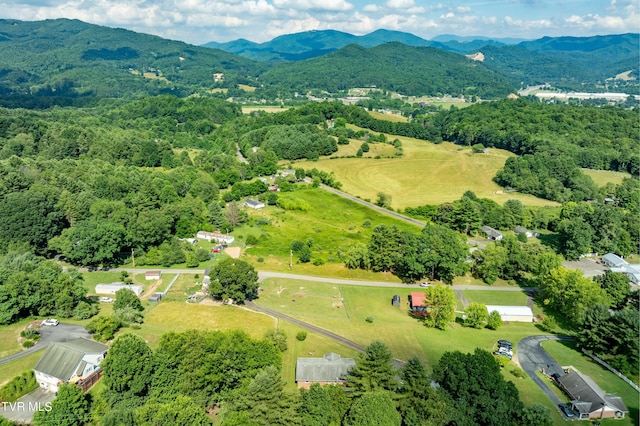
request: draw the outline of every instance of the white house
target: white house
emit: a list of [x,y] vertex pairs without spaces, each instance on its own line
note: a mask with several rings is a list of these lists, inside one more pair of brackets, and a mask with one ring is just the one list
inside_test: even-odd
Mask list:
[[209,241],[214,241],[218,243],[232,244],[235,240],[235,237],[225,234],[211,232],[203,231],[198,231],[196,238],[203,239]]
[[83,338],[78,338],[65,342],[54,342],[50,344],[34,368],[35,373],[35,377],[40,387],[48,391],[57,392],[60,385],[64,383],[74,383],[81,379],[86,378],[99,369],[99,365],[105,358],[108,348],[106,345],[90,340]]
[[128,285],[121,282],[115,282],[108,284],[97,284],[95,288],[96,294],[104,294],[115,295],[118,290],[125,288],[134,292],[138,296],[142,295],[143,290],[142,286],[136,285]]
[[534,235],[534,233],[527,229],[521,226],[517,226],[514,228],[514,232],[517,234],[523,234],[528,238],[532,238]]
[[515,306],[493,305],[486,305],[487,310],[490,314],[492,311],[496,311],[500,314],[502,321],[509,322],[533,322],[534,316],[532,310],[527,306]]
[[481,230],[487,235],[487,237],[493,240],[498,241],[502,240],[503,237],[502,233],[488,226],[481,226]]
[[265,207],[265,205],[264,203],[254,199],[248,199],[244,202],[244,206],[247,207],[255,209],[261,209]]
[[630,264],[626,261],[618,256],[612,253],[607,253],[602,258],[602,262],[609,267],[612,272],[624,273],[633,284],[640,284],[640,264]]

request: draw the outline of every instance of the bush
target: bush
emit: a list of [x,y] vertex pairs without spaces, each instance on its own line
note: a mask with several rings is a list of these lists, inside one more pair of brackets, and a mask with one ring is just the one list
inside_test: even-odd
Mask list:
[[264,338],[272,342],[277,349],[281,352],[285,352],[288,348],[287,341],[287,337],[284,331],[280,330],[274,330],[266,332]]
[[91,304],[85,301],[80,301],[76,307],[73,312],[73,318],[78,320],[82,320],[90,318],[98,313],[100,307],[96,304]]
[[301,331],[296,334],[296,338],[298,341],[302,341],[306,340],[307,336],[307,332],[305,331]]
[[33,370],[30,370],[23,373],[19,376],[14,377],[12,380],[0,388],[0,401],[7,402],[13,402],[38,388],[38,387]]
[[29,348],[33,346],[34,346],[35,343],[31,340],[27,340],[22,344],[24,348]]
[[526,373],[521,369],[517,367],[515,367],[509,371],[517,378],[524,378],[526,377]]
[[40,336],[39,330],[35,329],[25,329],[27,330],[23,330],[20,334],[21,336],[27,339],[34,340],[39,340]]
[[367,219],[363,222],[362,227],[366,229],[371,228],[371,221],[368,219]]
[[246,244],[249,245],[256,245],[258,242],[258,238],[253,235],[248,235],[246,239]]
[[557,325],[555,318],[549,315],[546,315],[539,324],[539,328],[546,332],[552,332],[556,329]]
[[262,257],[258,257],[257,260],[257,262],[261,263],[264,262],[264,258]]
[[319,258],[315,258],[312,263],[316,266],[320,266],[324,264],[325,263],[323,259]]
[[366,318],[365,321],[369,323],[373,323],[374,322],[374,318],[370,316]]

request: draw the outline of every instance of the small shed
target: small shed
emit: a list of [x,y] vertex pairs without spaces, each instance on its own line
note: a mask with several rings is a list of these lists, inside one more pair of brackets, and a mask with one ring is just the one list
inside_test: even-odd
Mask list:
[[531,238],[535,235],[531,231],[521,226],[517,226],[514,228],[514,232],[517,234],[524,234],[527,238]]
[[424,292],[411,292],[409,296],[409,302],[411,311],[414,316],[427,316],[429,315],[425,301],[426,297]]
[[149,271],[145,272],[145,280],[159,280],[161,277],[161,271],[157,270],[158,271]]
[[502,321],[509,322],[533,322],[534,316],[531,308],[527,306],[515,306],[493,305],[486,305],[487,310],[490,314],[492,311],[496,311],[500,314]]
[[147,301],[156,303],[158,302],[162,299],[163,295],[162,293],[155,293],[147,299],[149,300]]
[[392,306],[400,307],[400,296],[398,295],[394,295],[392,298]]
[[102,294],[115,295],[118,290],[125,288],[130,290],[134,292],[138,296],[142,295],[143,290],[142,286],[136,285],[127,285],[121,282],[115,282],[108,284],[97,284],[95,288],[95,294]]

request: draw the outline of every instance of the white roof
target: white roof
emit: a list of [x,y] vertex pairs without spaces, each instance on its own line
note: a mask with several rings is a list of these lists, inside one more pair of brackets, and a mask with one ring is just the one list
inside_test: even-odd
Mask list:
[[533,316],[532,310],[527,306],[516,306],[494,305],[486,305],[488,312],[497,311],[501,315],[517,316],[519,315],[523,316],[528,315]]

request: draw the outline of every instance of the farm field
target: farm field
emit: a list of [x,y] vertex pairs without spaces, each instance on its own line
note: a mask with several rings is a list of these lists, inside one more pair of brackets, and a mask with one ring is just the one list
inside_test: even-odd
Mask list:
[[409,122],[408,118],[398,114],[387,114],[375,111],[367,111],[369,115],[370,115],[374,118],[393,122]]
[[572,366],[579,371],[592,379],[606,392],[614,394],[622,398],[630,412],[622,420],[602,419],[602,425],[635,425],[639,424],[640,418],[639,413],[640,401],[638,392],[622,380],[581,353],[574,342],[546,341],[542,345],[547,352],[554,357],[561,366]]
[[[299,161],[293,167],[314,168],[334,173],[338,181],[342,183],[342,190],[365,199],[375,200],[378,192],[383,192],[392,196],[392,207],[397,209],[428,204],[441,204],[459,199],[467,189],[474,191],[478,197],[491,199],[501,204],[510,199],[517,199],[526,205],[535,206],[556,205],[556,203],[525,194],[513,193],[503,193],[501,187],[491,180],[512,154],[504,150],[490,149],[486,154],[472,154],[470,148],[448,143],[435,144],[425,141],[403,137],[396,137],[402,141],[404,154],[403,158],[365,159],[354,158],[334,159],[321,159],[317,162]],[[397,136],[387,135],[393,139]]]
[[[385,143],[368,143],[370,151],[363,154],[361,158],[367,158],[374,159],[378,156],[383,157],[390,157],[394,156],[396,152],[396,148],[389,144]],[[347,145],[338,145],[338,151],[332,154],[328,157],[333,159],[341,157],[355,157],[360,147],[364,141],[356,139],[350,139],[350,143]]]
[[[244,241],[250,234],[259,239],[257,245],[246,249],[243,255],[245,259],[252,262],[258,269],[336,277],[398,282],[397,278],[389,274],[379,274],[362,270],[350,270],[344,267],[339,257],[338,253],[357,243],[367,244],[374,227],[381,224],[396,225],[401,229],[419,232],[420,228],[379,213],[365,206],[316,188],[304,188],[291,193],[283,193],[279,196],[302,200],[310,206],[308,211],[292,210],[287,211],[277,207],[268,206],[263,209],[247,211],[253,220],[267,224],[261,225],[246,225],[237,229],[233,233],[238,241]],[[298,240],[305,242],[310,239],[312,243],[312,263],[298,264],[294,255],[293,269],[289,269],[290,251],[291,241]],[[314,259],[320,259],[324,264],[317,266],[313,264]]]
[[285,111],[291,107],[275,106],[268,106],[264,105],[266,106],[243,106],[241,107],[243,114],[249,114],[252,112],[258,111],[262,111],[270,113],[281,112]]
[[583,173],[591,177],[595,184],[599,187],[604,187],[606,184],[611,183],[617,185],[621,184],[624,178],[628,178],[632,176],[628,173],[622,172],[599,170],[587,169],[581,169]]

